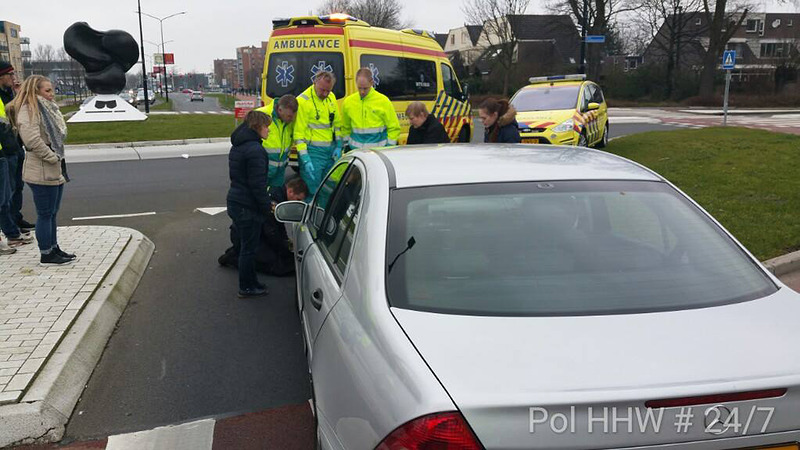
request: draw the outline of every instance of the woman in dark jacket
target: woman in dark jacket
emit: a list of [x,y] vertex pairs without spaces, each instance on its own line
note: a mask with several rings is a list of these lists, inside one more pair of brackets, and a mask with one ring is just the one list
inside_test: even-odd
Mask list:
[[521,143],[516,117],[516,110],[511,106],[507,100],[500,100],[489,98],[483,102],[479,108],[479,114],[485,128],[484,142],[489,143]]
[[435,117],[429,114],[424,103],[418,101],[414,101],[409,104],[406,110],[406,114],[411,124],[407,141],[407,145],[422,144],[449,143],[452,141],[440,121]]
[[262,140],[268,137],[271,117],[259,111],[251,111],[246,116],[243,124],[236,129],[231,136],[232,147],[229,154],[229,174],[231,183],[227,196],[227,211],[240,235],[238,252],[239,286],[239,298],[263,296],[267,294],[267,287],[258,281],[255,266],[255,258],[259,243],[262,225],[271,213],[271,200],[268,193],[268,156],[262,145]]

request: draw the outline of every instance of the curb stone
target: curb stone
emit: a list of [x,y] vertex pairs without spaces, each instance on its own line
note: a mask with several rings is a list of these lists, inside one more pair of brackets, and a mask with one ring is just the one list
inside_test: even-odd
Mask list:
[[62,438],[68,421],[117,323],[146,270],[155,245],[139,231],[129,230],[131,235],[127,244],[94,292],[34,380],[31,386],[18,403],[0,407],[0,447],[23,444],[55,442]]
[[796,251],[791,253],[774,258],[763,262],[764,267],[777,277],[799,270],[800,270],[800,251]]

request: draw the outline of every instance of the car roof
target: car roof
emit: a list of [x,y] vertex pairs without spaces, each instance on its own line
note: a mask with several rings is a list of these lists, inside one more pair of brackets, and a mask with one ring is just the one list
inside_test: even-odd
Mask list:
[[604,152],[587,148],[545,145],[483,144],[446,144],[434,146],[406,146],[376,151],[386,165],[397,188],[422,186],[527,181],[573,180],[626,180],[659,181],[664,180],[653,172],[629,160]]

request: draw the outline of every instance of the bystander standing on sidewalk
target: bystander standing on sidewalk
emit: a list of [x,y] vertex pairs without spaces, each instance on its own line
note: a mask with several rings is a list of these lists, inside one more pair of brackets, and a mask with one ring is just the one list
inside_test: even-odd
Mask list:
[[64,155],[64,142],[67,132],[66,124],[54,100],[54,93],[51,81],[42,76],[34,75],[25,80],[18,95],[11,104],[11,118],[21,137],[27,152],[23,168],[23,179],[29,186],[32,192],[37,213],[36,236],[41,255],[40,264],[45,265],[58,265],[70,263],[77,257],[60,249],[57,238],[57,216],[63,195],[64,185],[68,180]]
[[521,139],[518,128],[518,124],[516,120],[516,111],[514,107],[510,105],[508,101],[504,99],[497,99],[489,98],[484,101],[479,108],[479,114],[485,128],[484,143],[520,143]]
[[[27,232],[33,229],[34,225],[24,220],[22,213],[23,192],[22,170],[25,154],[20,137],[10,128],[8,132],[1,137],[9,167],[12,194],[11,203],[11,214],[14,221],[23,232]],[[13,66],[7,62],[0,60],[0,99],[5,105],[9,105],[16,95],[16,90],[20,89],[20,84],[16,78]]]
[[[0,228],[8,241],[7,245],[10,247],[31,243],[33,238],[28,234],[23,234],[14,221],[11,214],[12,185],[6,150],[3,145],[7,139],[3,138],[0,142]],[[0,136],[13,135],[10,122],[7,117],[4,104],[0,99]],[[6,253],[14,253],[4,247]]]
[[356,80],[357,92],[346,97],[343,103],[341,134],[344,141],[351,149],[366,149],[397,145],[400,128],[398,119],[392,103],[386,96],[375,90],[372,71],[368,68],[361,68],[356,73]]
[[229,154],[229,168],[230,186],[227,196],[227,210],[239,234],[238,243],[234,242],[238,256],[239,282],[239,298],[257,297],[267,295],[267,286],[259,282],[256,272],[255,259],[260,239],[262,226],[271,212],[271,202],[268,191],[268,173],[269,161],[268,156],[262,145],[262,140],[269,138],[270,117],[263,112],[253,110],[247,114],[243,123],[231,135],[232,147]]
[[441,122],[435,117],[430,115],[425,104],[419,101],[414,101],[409,104],[406,110],[406,114],[410,123],[410,127],[406,145],[424,144],[447,143],[451,142],[450,138]]

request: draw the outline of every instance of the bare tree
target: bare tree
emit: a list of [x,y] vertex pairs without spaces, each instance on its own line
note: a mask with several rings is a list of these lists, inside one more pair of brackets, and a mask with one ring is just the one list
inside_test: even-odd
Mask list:
[[56,56],[55,51],[52,45],[46,44],[48,45],[38,44],[34,51],[32,60],[36,61],[45,62],[51,62],[55,60]]
[[402,19],[403,5],[399,0],[326,0],[319,8],[320,13],[324,14],[337,13],[345,13],[351,15],[368,23],[373,26],[391,29],[397,29],[408,28],[410,25]]
[[704,0],[641,0],[640,8],[635,12],[635,17],[649,36],[651,48],[649,55],[663,62],[665,67],[664,90],[666,98],[672,98],[675,91],[676,79],[681,67],[681,51],[686,49],[689,44],[696,41],[708,31],[706,27],[692,27],[691,23],[701,16],[700,12]]
[[[636,10],[640,6],[632,0],[555,0],[548,5],[553,12],[570,15],[580,27],[585,27],[586,35],[606,35],[611,29],[611,25],[618,15]],[[586,44],[585,64],[587,76],[592,79],[599,79],[603,50],[603,44]]]
[[746,18],[750,7],[745,4],[738,4],[724,0],[703,0],[703,13],[708,24],[708,36],[709,42],[703,57],[703,66],[700,78],[699,93],[701,97],[710,98],[714,96],[714,78],[721,60],[722,53],[725,49],[729,40],[736,32]]
[[483,24],[483,29],[479,43],[486,54],[502,67],[503,77],[502,94],[507,97],[514,64],[514,54],[519,42],[518,33],[518,27],[514,25],[517,17],[524,14],[529,6],[530,0],[465,0],[462,10],[468,23],[477,24]]

